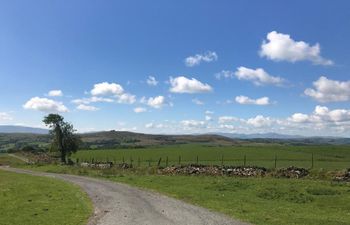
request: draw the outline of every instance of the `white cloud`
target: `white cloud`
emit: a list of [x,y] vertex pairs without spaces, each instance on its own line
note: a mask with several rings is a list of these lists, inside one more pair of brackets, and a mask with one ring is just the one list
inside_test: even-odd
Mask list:
[[153,86],[157,86],[158,82],[154,76],[149,76],[146,82],[147,82],[148,85]]
[[245,104],[262,105],[269,105],[270,103],[269,98],[267,97],[263,97],[256,99],[252,99],[246,96],[244,96],[240,95],[242,96],[237,96],[235,99],[236,102],[240,104]]
[[63,96],[63,92],[60,90],[51,90],[50,92],[49,90],[48,96],[54,97],[58,97]]
[[9,121],[13,120],[13,118],[9,113],[5,112],[0,112],[0,122],[3,121]]
[[223,70],[220,72],[215,74],[216,79],[220,80],[221,79],[226,78],[224,79],[232,78],[234,77],[235,73],[232,71],[227,70]]
[[96,107],[89,105],[81,104],[76,107],[78,110],[87,111],[96,111],[100,109]]
[[261,115],[257,115],[256,117],[248,119],[246,122],[248,125],[251,125],[258,128],[269,126],[271,126],[273,122],[273,120],[269,117],[265,117]]
[[151,97],[147,100],[146,101],[144,97],[141,101],[142,103],[146,103],[149,106],[157,109],[161,108],[166,104],[165,99],[165,97],[163,96],[158,96],[154,97]]
[[242,67],[238,67],[236,73],[235,71],[235,76],[240,80],[247,80],[252,82],[256,85],[258,86],[263,85],[272,85],[281,86],[285,81],[283,78],[270,75],[265,71],[262,68],[252,69],[245,67],[240,66]]
[[205,115],[205,120],[207,121],[211,121],[212,119],[213,118],[209,115]]
[[191,120],[184,120],[180,122],[182,126],[184,126],[185,129],[202,128],[206,127],[206,123],[205,121]]
[[264,40],[261,46],[260,55],[261,57],[265,57],[274,61],[287,61],[291,62],[304,61],[310,61],[314,64],[325,65],[332,65],[333,63],[331,60],[325,59],[321,56],[321,52],[320,45],[317,43],[313,46],[303,41],[296,41],[291,38],[290,35],[276,32],[277,31],[273,31],[267,34],[267,40]]
[[128,93],[124,93],[115,97],[117,97],[117,102],[119,103],[132,104],[136,102],[136,96]]
[[154,128],[154,124],[153,123],[149,123],[144,125],[146,126],[144,127],[149,128]]
[[108,103],[114,102],[114,100],[110,98],[106,98],[93,96],[89,98],[76,99],[72,100],[72,103],[80,105],[78,104],[88,104],[96,102],[110,102]]
[[209,110],[207,110],[206,109],[205,114],[214,114],[214,112]]
[[209,51],[203,54],[197,54],[193,56],[190,56],[185,59],[185,65],[189,67],[192,67],[198,65],[202,62],[208,62],[217,61],[218,57],[216,53],[211,51]]
[[322,76],[316,81],[314,82],[313,83],[314,88],[309,88],[304,91],[305,95],[309,96],[316,100],[320,102],[333,102],[346,101],[350,101],[350,80],[348,81],[341,81],[331,80],[326,77]]
[[167,126],[164,126],[166,125],[159,123],[161,124],[149,123],[147,124],[145,124],[145,128],[152,129],[154,128],[161,129]]
[[288,119],[289,121],[299,123],[303,123],[308,122],[309,118],[309,116],[305,114],[301,113],[296,113],[294,114],[290,117]]
[[205,84],[199,81],[194,78],[190,79],[183,76],[178,76],[180,77],[172,78],[171,76],[170,80],[171,88],[170,87],[170,92],[177,93],[201,93],[210,92],[213,90],[211,86],[209,84]]
[[323,124],[325,125],[331,123],[339,124],[345,122],[350,122],[350,110],[344,109],[340,109],[328,110],[330,109],[324,106],[316,106],[315,109],[312,114],[307,115],[307,114],[300,113],[296,113],[287,119],[288,121],[296,123],[304,123]]
[[204,105],[204,102],[196,98],[192,99],[192,102],[195,104],[200,105]]
[[137,107],[135,108],[134,109],[135,114],[136,113],[140,113],[148,111],[146,110],[148,109],[141,107]]
[[50,99],[37,97],[34,97],[29,100],[23,105],[23,108],[28,109],[36,110],[46,112],[67,112],[69,111],[67,107],[61,102],[58,102]]
[[95,84],[93,90],[92,88],[91,93],[93,96],[104,95],[121,95],[124,91],[123,87],[121,85],[114,83],[103,82],[101,83]]

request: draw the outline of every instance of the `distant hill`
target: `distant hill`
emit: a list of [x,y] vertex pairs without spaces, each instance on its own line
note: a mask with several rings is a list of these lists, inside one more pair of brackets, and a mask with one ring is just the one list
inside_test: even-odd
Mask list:
[[242,139],[255,139],[259,138],[268,139],[294,139],[305,138],[304,136],[298,135],[288,135],[276,133],[257,133],[249,134],[231,133],[216,133],[219,135],[231,138]]
[[[298,145],[350,145],[350,138],[322,137],[308,137],[278,134],[274,133],[260,134],[227,134],[223,133],[219,134],[176,135],[163,135],[136,133],[123,131],[116,131],[112,130],[99,132],[78,134],[82,141],[81,149],[107,149],[130,148],[144,148],[150,146],[155,146],[181,144],[198,143],[210,146],[229,146],[240,145],[263,144]],[[47,130],[38,128],[33,128],[13,126],[8,126],[9,128],[5,129],[6,126],[0,126],[0,151],[4,151],[12,149],[17,150],[29,145],[38,149],[48,148],[51,139]]]
[[0,133],[22,133],[39,134],[48,134],[48,130],[47,129],[37,128],[23,126],[7,125],[0,125]]

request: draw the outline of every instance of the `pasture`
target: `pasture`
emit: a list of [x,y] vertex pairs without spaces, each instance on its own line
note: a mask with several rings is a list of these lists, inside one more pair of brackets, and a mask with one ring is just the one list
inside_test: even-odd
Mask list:
[[29,175],[17,174],[0,170],[0,225],[50,225],[54,224],[75,225],[82,225],[86,223],[92,211],[92,205],[86,194],[78,187],[56,179],[44,177],[38,177]]
[[86,161],[99,161],[103,162],[108,161],[118,163],[124,162],[131,163],[135,166],[155,166],[160,162],[160,166],[196,163],[211,165],[232,165],[239,166],[241,165],[260,166],[268,168],[278,168],[291,166],[295,166],[307,168],[331,170],[341,170],[350,167],[350,146],[323,145],[317,146],[298,146],[274,144],[258,144],[231,146],[223,146],[199,144],[185,144],[181,145],[176,145],[160,146],[137,149],[94,150],[81,150],[72,156],[73,160]]

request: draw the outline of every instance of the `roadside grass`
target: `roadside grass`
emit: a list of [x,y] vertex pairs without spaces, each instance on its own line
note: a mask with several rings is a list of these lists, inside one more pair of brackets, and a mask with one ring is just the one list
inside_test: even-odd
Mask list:
[[179,164],[179,156],[181,156],[180,160],[182,164],[197,163],[197,157],[200,164],[233,165],[238,166],[244,164],[244,157],[247,165],[261,166],[268,168],[275,168],[275,156],[277,160],[276,163],[277,168],[292,166],[308,168],[312,167],[312,157],[314,161],[313,166],[314,169],[334,170],[341,170],[350,167],[350,146],[333,146],[329,145],[315,146],[298,146],[274,144],[256,145],[228,146],[223,146],[199,144],[181,144],[183,145],[159,146],[140,149],[126,149],[104,150],[82,150],[71,156],[74,160],[79,159],[79,161],[91,161],[92,159],[96,161],[110,161],[120,163],[124,161],[129,164],[132,161],[135,166],[139,165],[144,167],[150,165],[156,165],[161,157],[161,166],[165,166],[168,157],[168,165]]
[[0,225],[51,225],[55,224],[64,225],[85,225],[92,212],[92,204],[88,197],[79,187],[51,178],[12,173],[0,170]]
[[155,168],[128,170],[108,169],[102,170],[74,167],[70,166],[48,165],[42,166],[27,166],[28,168],[41,171],[73,174],[91,176],[129,184],[135,186],[152,190],[197,205],[226,214],[234,218],[260,225],[350,225],[350,184],[334,182],[327,180],[297,179],[286,179],[269,177],[261,178],[240,178],[221,176],[217,177],[211,176],[169,176],[157,175]]
[[4,153],[0,153],[0,165],[10,165],[14,166],[19,165],[23,165],[26,163],[21,160],[14,157],[9,156],[9,155]]

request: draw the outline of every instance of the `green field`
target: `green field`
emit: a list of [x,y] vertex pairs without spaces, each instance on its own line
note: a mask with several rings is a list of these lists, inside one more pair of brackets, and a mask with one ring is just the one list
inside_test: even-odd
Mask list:
[[86,194],[77,187],[55,179],[43,177],[37,177],[29,175],[18,174],[7,172],[0,170],[0,225],[51,225],[55,224],[66,225],[82,225],[86,223],[92,211],[92,205]]
[[277,168],[291,166],[296,166],[308,168],[312,167],[316,169],[336,170],[343,169],[350,167],[350,146],[337,146],[333,145],[311,146],[299,146],[281,145],[277,144],[273,145],[268,145],[264,144],[260,145],[228,146],[214,146],[195,144],[187,144],[183,145],[161,146],[141,149],[127,149],[105,150],[87,150],[79,151],[72,157],[81,161],[113,161],[119,163],[123,161],[129,163],[132,161],[134,166],[155,166],[161,157],[161,166],[165,166],[168,158],[168,165],[172,165],[179,164],[179,157],[182,164],[197,163],[197,157],[200,164],[233,165],[243,165],[246,160],[246,165],[261,166],[268,168],[275,168],[275,157]]
[[350,225],[350,183],[344,183],[334,182],[323,180],[301,179],[287,179],[267,177],[263,178],[241,178],[221,176],[217,177],[213,176],[166,176],[147,173],[145,169],[139,171],[111,169],[100,170],[67,166],[51,165],[37,166],[33,165],[28,168],[41,171],[73,174],[91,176],[129,184],[131,185],[153,190],[184,201],[220,212],[224,213],[232,217],[247,221],[257,225]]

